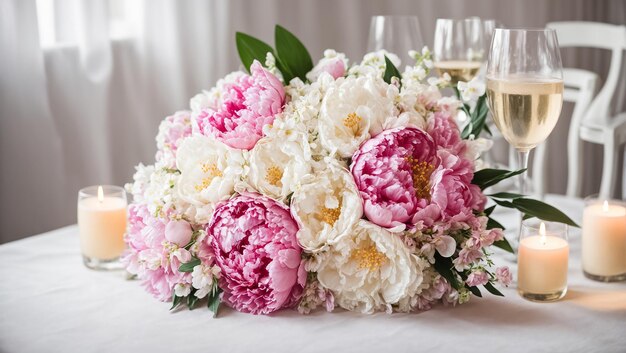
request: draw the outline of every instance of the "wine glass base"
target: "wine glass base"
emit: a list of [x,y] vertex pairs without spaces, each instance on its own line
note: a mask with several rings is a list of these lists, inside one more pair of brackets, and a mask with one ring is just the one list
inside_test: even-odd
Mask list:
[[86,267],[93,270],[104,271],[115,271],[125,269],[121,262],[119,257],[112,259],[103,260],[99,259],[93,258],[83,255],[83,262]]
[[622,274],[608,276],[600,275],[595,275],[587,272],[583,270],[584,275],[589,279],[596,281],[603,282],[617,282],[626,281],[626,273]]
[[565,296],[567,292],[567,287],[562,290],[550,293],[533,293],[518,289],[518,294],[523,298],[530,301],[537,302],[552,302],[557,301],[561,299]]

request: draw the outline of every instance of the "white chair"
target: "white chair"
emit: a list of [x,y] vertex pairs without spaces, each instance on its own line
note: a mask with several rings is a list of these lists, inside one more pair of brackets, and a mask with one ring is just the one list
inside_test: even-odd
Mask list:
[[[598,77],[595,73],[585,70],[570,68],[563,68],[563,75],[564,87],[563,97],[563,101],[575,103],[570,122],[568,136],[568,171],[567,190],[566,194],[569,196],[580,196],[581,192],[581,187],[580,176],[582,173],[582,162],[580,153],[582,142],[579,138],[579,134],[582,118],[588,111],[596,90]],[[547,165],[546,150],[550,140],[549,138],[545,142],[537,146],[534,152],[533,159],[532,177],[533,193],[541,198],[545,195],[547,180]]]
[[546,27],[556,29],[560,47],[585,47],[612,50],[610,67],[605,83],[591,103],[588,109],[582,116],[578,125],[571,125],[570,129],[578,130],[578,134],[569,134],[568,144],[569,178],[567,195],[576,196],[580,194],[580,178],[582,161],[581,140],[603,145],[604,149],[602,177],[600,192],[601,197],[609,197],[613,195],[615,189],[619,149],[622,144],[626,143],[626,112],[614,117],[610,117],[610,108],[612,99],[615,93],[622,64],[623,52],[626,47],[626,26],[622,26],[590,22],[552,22]]

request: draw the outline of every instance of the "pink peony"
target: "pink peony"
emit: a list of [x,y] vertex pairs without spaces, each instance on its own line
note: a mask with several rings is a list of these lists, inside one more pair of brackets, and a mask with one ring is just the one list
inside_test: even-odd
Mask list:
[[279,79],[263,68],[259,62],[255,61],[250,67],[251,75],[243,75],[237,78],[234,83],[225,84],[221,104],[215,109],[209,108],[202,110],[196,119],[200,132],[205,135],[211,135],[227,145],[234,148],[250,150],[263,135],[262,130],[265,125],[272,124],[276,115],[282,112],[285,101],[285,91]]
[[298,226],[291,216],[288,208],[272,199],[259,195],[247,194],[235,197],[218,205],[208,227],[209,238],[214,251],[216,264],[221,268],[220,286],[224,291],[224,301],[238,311],[260,314],[266,314],[297,303],[302,294],[306,280],[306,273],[301,258],[301,250],[296,237]]
[[159,132],[156,138],[158,150],[156,156],[156,162],[165,162],[166,166],[171,168],[175,168],[176,152],[182,140],[192,134],[191,113],[188,111],[179,111],[165,118],[161,123],[159,127]]
[[466,281],[466,283],[470,286],[478,286],[486,284],[489,280],[489,276],[486,272],[481,270],[476,270],[478,271],[471,272],[468,277]]
[[505,267],[500,267],[496,269],[495,273],[496,279],[497,277],[498,282],[505,286],[509,286],[511,284],[512,280],[512,275],[508,267],[504,266]]
[[427,132],[431,135],[437,146],[446,149],[453,154],[458,155],[462,155],[466,149],[466,143],[462,140],[458,126],[452,117],[448,114],[444,112],[436,112],[428,120]]
[[128,229],[125,240],[129,248],[123,256],[122,261],[125,265],[129,273],[137,275],[148,292],[161,301],[166,301],[171,299],[174,286],[178,284],[191,284],[191,274],[177,271],[180,265],[191,260],[191,254],[187,250],[167,241],[165,234],[167,220],[153,217],[149,212],[146,206],[141,204],[131,204],[128,209]]
[[482,210],[486,202],[486,198],[478,186],[471,184],[473,176],[473,166],[472,162],[444,150],[440,150],[438,154],[440,158],[441,163],[431,176],[432,190],[432,202],[438,205],[441,210],[444,220],[460,221],[464,222],[474,217],[473,210]]
[[353,156],[351,167],[351,171],[364,203],[364,213],[369,220],[378,225],[389,228],[413,224],[417,221],[416,214],[430,203],[430,174],[439,164],[436,153],[436,145],[430,136],[420,129],[407,127],[388,130],[365,142]]
[[317,80],[319,76],[323,73],[328,73],[335,79],[342,77],[346,74],[346,66],[345,59],[339,56],[335,56],[333,57],[325,58],[321,59],[319,63],[315,66],[309,74],[307,74],[307,78],[311,81]]

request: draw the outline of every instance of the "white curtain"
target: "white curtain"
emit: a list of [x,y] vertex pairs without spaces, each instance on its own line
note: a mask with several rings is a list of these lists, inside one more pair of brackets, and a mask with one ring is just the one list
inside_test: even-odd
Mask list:
[[[506,0],[422,0],[377,1],[373,0],[230,0],[203,1],[145,0],[0,0],[0,243],[74,223],[77,191],[82,187],[95,184],[121,185],[130,180],[137,162],[151,163],[155,152],[154,138],[160,120],[168,114],[187,107],[189,97],[204,88],[210,88],[218,78],[240,67],[234,43],[234,31],[247,32],[272,43],[273,25],[278,22],[296,33],[306,44],[313,55],[319,58],[324,48],[332,47],[358,59],[365,51],[370,16],[378,14],[413,14],[419,16],[422,34],[427,44],[431,44],[436,18],[478,16],[497,19],[509,26],[543,26],[546,22],[565,20],[588,20],[615,23],[626,23],[626,4],[620,0]],[[602,73],[606,71],[606,59],[590,53],[565,62]],[[553,191],[564,191],[564,166],[553,166]],[[598,175],[595,171],[587,188],[597,188]]]

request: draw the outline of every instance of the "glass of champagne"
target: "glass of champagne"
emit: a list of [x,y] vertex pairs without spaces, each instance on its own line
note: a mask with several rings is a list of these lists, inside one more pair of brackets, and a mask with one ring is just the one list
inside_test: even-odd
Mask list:
[[367,51],[370,52],[384,49],[389,52],[398,55],[399,59],[405,64],[414,64],[414,59],[410,58],[408,54],[410,50],[420,51],[424,45],[419,26],[419,22],[417,16],[373,16],[371,19],[369,34]]
[[[556,32],[551,29],[511,29],[495,28],[493,36],[487,65],[487,101],[495,123],[505,139],[518,151],[520,168],[527,168],[529,152],[548,137],[554,128],[560,115],[563,97],[562,65]],[[526,194],[526,171],[520,175],[520,194]]]
[[438,19],[436,24],[433,55],[434,67],[438,75],[442,77],[445,72],[451,76],[451,82],[454,88],[459,81],[469,81],[477,75],[484,60],[484,36],[485,30],[481,19],[476,17],[461,20],[445,19]]

